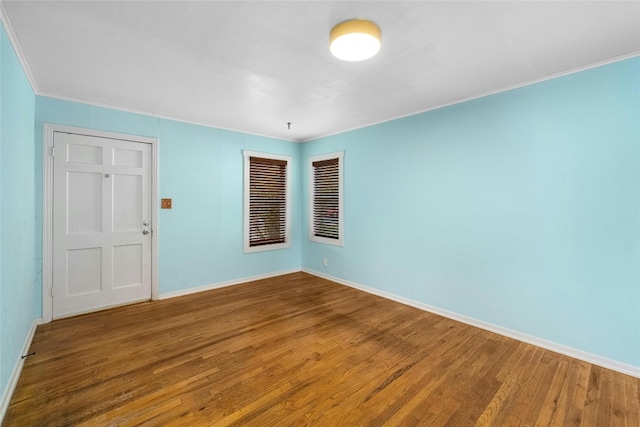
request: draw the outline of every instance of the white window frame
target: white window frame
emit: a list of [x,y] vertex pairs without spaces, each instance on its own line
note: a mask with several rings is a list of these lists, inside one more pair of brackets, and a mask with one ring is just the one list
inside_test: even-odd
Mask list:
[[[289,248],[291,245],[291,183],[291,166],[292,156],[281,155],[247,150],[243,150],[244,162],[244,181],[243,185],[244,189],[244,235],[243,239],[244,243],[244,253],[252,253]],[[286,198],[285,207],[286,211],[285,216],[285,242],[250,247],[249,237],[249,229],[250,217],[249,213],[250,201],[250,157],[258,157],[268,159],[286,161]]]
[[[315,156],[308,158],[309,178],[309,231],[309,241],[337,246],[344,246],[344,151],[339,151]],[[313,216],[314,208],[314,171],[313,162],[326,160],[338,158],[339,196],[338,229],[339,235],[339,239],[333,239],[319,236],[315,236]]]

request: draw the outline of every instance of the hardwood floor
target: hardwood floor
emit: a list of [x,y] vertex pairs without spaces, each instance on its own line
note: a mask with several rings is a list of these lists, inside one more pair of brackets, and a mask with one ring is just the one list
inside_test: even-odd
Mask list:
[[37,353],[27,359],[4,422],[5,426],[207,425],[428,426],[640,426],[640,380],[308,275],[297,273],[172,299],[129,306],[39,325],[30,351]]

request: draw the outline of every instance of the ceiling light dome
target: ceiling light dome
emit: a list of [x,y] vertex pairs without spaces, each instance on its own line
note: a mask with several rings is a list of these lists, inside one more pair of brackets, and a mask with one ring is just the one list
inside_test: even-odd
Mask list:
[[346,61],[360,61],[368,59],[377,54],[381,46],[381,32],[378,26],[371,21],[355,19],[343,22],[337,25],[331,30],[330,37],[330,50],[333,55],[339,59]]

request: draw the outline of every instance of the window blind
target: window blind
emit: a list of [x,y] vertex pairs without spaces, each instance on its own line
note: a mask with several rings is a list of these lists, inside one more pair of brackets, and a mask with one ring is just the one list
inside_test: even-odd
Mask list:
[[280,243],[284,243],[286,238],[286,161],[256,157],[250,157],[249,216],[249,247]]
[[313,172],[313,233],[315,236],[339,240],[339,158],[330,159],[312,162]]

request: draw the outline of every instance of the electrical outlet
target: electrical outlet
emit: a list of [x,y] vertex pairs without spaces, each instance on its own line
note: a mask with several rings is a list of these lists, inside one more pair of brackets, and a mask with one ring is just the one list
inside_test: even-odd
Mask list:
[[322,262],[324,267],[327,267],[328,265],[328,263],[327,258],[323,258]]

